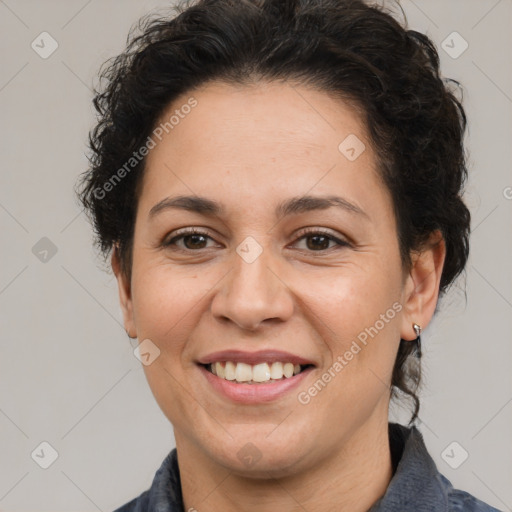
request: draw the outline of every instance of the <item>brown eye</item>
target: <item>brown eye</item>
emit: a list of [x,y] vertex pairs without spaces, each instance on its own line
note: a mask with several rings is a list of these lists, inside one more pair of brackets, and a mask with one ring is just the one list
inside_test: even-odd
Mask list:
[[[169,247],[174,246],[178,248],[176,249],[187,251],[194,251],[200,249],[205,249],[207,244],[208,239],[212,240],[208,234],[201,231],[195,230],[189,230],[187,231],[183,231],[179,234],[166,241],[164,241],[162,245],[165,247]],[[183,246],[178,243],[179,241],[183,241]]]
[[298,240],[299,241],[306,240],[306,250],[313,252],[323,252],[333,248],[330,244],[334,244],[335,247],[350,246],[349,243],[334,236],[330,232],[320,231],[316,230],[316,231],[303,232]]
[[199,234],[192,234],[194,235],[190,235],[182,236],[184,244],[187,249],[193,249],[204,248],[205,244],[205,239],[208,238],[203,235]]
[[324,235],[309,235],[305,238],[311,242],[307,244],[308,248],[313,250],[316,249],[324,250],[329,248],[329,245],[332,240],[328,237]]

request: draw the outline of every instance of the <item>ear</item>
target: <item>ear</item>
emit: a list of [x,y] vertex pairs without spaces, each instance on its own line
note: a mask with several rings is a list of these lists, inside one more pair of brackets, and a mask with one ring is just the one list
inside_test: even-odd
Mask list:
[[430,321],[435,311],[439,294],[440,281],[446,254],[446,248],[444,240],[440,231],[436,230],[431,235],[425,247],[412,255],[412,267],[406,279],[404,287],[402,324],[401,329],[401,338],[405,340],[415,340],[416,336],[412,323],[418,324],[424,330]]
[[133,308],[131,294],[131,284],[128,280],[127,276],[122,272],[121,267],[119,253],[119,249],[117,245],[114,245],[111,259],[111,263],[113,271],[117,280],[118,286],[120,305],[122,310],[124,322],[124,327],[127,333],[130,338],[136,338],[137,336],[133,314]]

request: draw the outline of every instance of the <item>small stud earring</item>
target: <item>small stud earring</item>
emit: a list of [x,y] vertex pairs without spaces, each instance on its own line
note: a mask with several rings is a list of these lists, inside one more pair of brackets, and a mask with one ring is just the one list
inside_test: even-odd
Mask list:
[[416,336],[416,340],[414,340],[416,344],[415,356],[420,359],[422,355],[421,344],[421,340],[420,335],[422,330],[421,326],[415,323],[413,323],[413,328],[415,332]]

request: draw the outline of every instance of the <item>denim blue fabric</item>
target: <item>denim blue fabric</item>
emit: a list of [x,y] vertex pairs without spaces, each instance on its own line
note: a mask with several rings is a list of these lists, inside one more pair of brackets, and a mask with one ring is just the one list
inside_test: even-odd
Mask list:
[[[390,446],[395,472],[385,493],[367,512],[500,512],[499,510],[479,500],[466,492],[454,489],[448,479],[439,473],[433,460],[427,451],[421,434],[416,427],[409,428],[390,422],[389,427]],[[176,449],[173,449],[167,456],[156,473],[151,488],[113,512],[185,512],[183,503]]]

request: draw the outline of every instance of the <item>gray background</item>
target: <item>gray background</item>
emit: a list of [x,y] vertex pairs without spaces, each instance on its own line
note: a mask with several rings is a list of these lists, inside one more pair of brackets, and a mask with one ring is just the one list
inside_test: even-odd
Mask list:
[[[72,186],[86,166],[86,136],[94,121],[91,88],[101,62],[123,49],[129,27],[148,10],[169,6],[167,1],[90,0],[56,1],[0,0],[1,65],[0,70],[1,137],[0,226],[2,234],[0,272],[1,351],[0,360],[0,510],[75,511],[111,510],[148,488],[158,467],[174,443],[172,427],[160,411],[150,391],[139,363],[122,327],[115,280],[111,274],[103,272],[91,244],[92,232],[74,197]],[[423,335],[425,386],[422,393],[421,426],[428,447],[440,470],[455,484],[502,510],[512,510],[512,343],[512,280],[511,257],[512,210],[511,141],[512,74],[510,63],[512,4],[511,0],[410,0],[402,2],[411,27],[428,33],[439,48],[444,74],[461,81],[465,87],[465,104],[470,121],[467,143],[471,176],[466,197],[473,215],[472,250],[467,273],[467,304],[461,286],[454,288]],[[30,455],[45,440],[58,452],[58,457],[48,469],[42,469]],[[30,45],[45,30],[58,42],[58,49],[45,60]],[[457,58],[450,57],[441,44],[455,30],[469,43],[469,48]],[[446,42],[457,52],[463,43],[453,37]],[[58,252],[41,253],[50,243],[42,238],[47,236]],[[456,469],[451,468],[463,459],[464,449],[470,456]],[[404,417],[398,409],[392,417]]]

